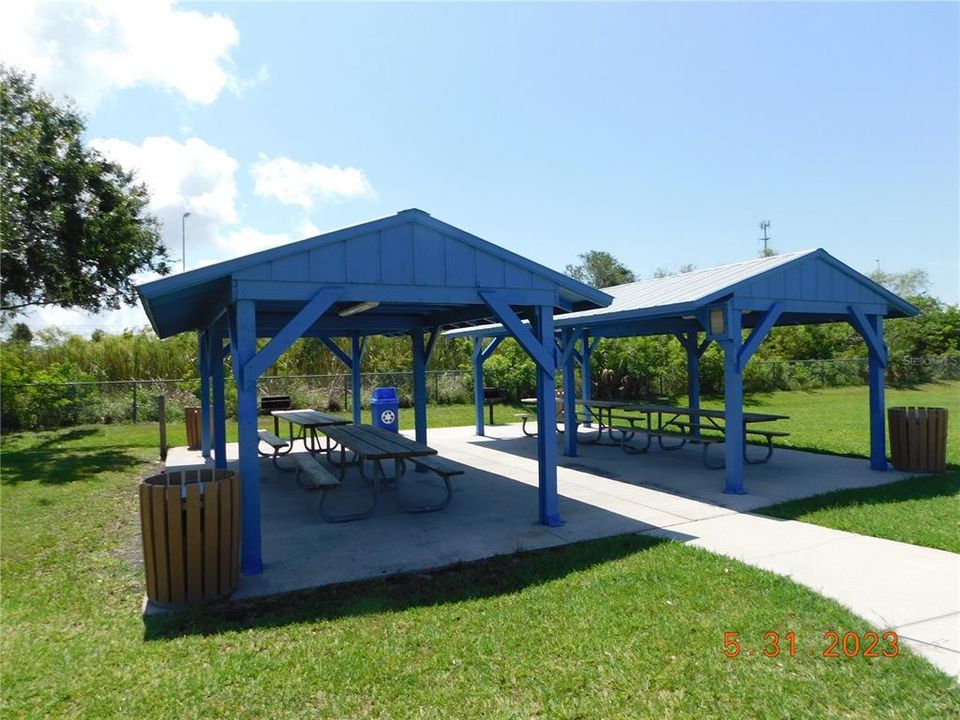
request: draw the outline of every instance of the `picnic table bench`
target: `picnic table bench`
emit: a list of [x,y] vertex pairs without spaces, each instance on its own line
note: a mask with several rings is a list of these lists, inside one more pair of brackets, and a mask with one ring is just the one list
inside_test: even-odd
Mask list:
[[[703,462],[706,467],[716,469],[724,467],[725,462],[716,463],[710,460],[708,451],[712,444],[725,442],[725,430],[726,414],[724,410],[667,406],[663,405],[627,405],[622,410],[640,412],[640,416],[608,415],[608,421],[612,429],[620,431],[620,444],[624,451],[631,454],[640,454],[648,451],[655,436],[661,449],[668,451],[679,449],[689,442],[701,445],[703,449]],[[787,415],[743,412],[744,438],[743,456],[746,463],[759,464],[769,461],[773,453],[773,438],[789,436],[789,432],[754,428],[750,424],[789,419]],[[763,438],[766,451],[762,458],[751,458],[747,451],[747,435]],[[636,434],[643,434],[646,438],[646,445],[642,447],[630,444]],[[680,441],[675,444],[664,444],[664,439]]]
[[[368,425],[332,425],[322,427],[322,432],[338,445],[341,458],[338,463],[333,457],[334,449],[327,456],[339,469],[341,482],[347,465],[344,453],[348,451],[355,453],[362,476],[370,483],[372,491],[370,505],[358,511],[336,514],[328,513],[325,507],[326,491],[321,501],[321,513],[328,522],[343,522],[367,518],[373,514],[377,508],[381,486],[391,480],[396,483],[398,502],[404,511],[414,513],[437,511],[448,506],[452,498],[451,477],[463,473],[463,470],[438,457],[436,450],[399,434]],[[408,460],[437,474],[443,480],[445,493],[439,502],[427,504],[413,504],[406,498],[404,486],[405,465]],[[383,467],[384,461],[395,460],[396,470],[393,478],[388,478]],[[372,478],[367,476],[365,469],[366,463],[372,463],[374,470]]]

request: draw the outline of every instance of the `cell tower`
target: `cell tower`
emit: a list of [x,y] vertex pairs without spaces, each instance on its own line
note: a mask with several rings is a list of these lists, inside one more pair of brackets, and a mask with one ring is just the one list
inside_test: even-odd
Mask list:
[[759,239],[763,242],[762,256],[766,257],[770,255],[769,244],[770,238],[767,232],[771,226],[770,220],[762,220],[758,225],[763,233],[763,237]]

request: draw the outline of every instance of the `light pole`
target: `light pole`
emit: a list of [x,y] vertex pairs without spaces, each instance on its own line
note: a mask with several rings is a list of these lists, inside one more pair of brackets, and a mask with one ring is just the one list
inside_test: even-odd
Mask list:
[[182,214],[182,268],[184,272],[186,268],[185,261],[185,224],[186,218],[192,214],[188,211]]

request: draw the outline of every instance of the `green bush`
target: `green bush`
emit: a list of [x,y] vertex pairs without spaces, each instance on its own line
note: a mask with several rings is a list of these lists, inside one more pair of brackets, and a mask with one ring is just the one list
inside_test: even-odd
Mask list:
[[0,422],[4,430],[31,429],[73,425],[99,421],[99,405],[95,386],[68,384],[88,382],[94,379],[68,361],[54,364],[44,369],[38,368],[34,363],[13,353],[5,351],[0,368]]

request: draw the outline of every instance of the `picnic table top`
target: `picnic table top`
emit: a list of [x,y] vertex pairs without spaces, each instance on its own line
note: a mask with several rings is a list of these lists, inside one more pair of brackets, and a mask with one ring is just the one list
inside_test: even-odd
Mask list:
[[311,428],[344,425],[350,424],[350,421],[342,418],[327,414],[311,409],[296,409],[294,410],[276,410],[271,412],[272,416],[279,418],[304,427]]
[[[722,419],[726,419],[726,411],[722,409],[715,409],[703,408],[693,409],[686,407],[647,403],[639,403],[634,401],[582,399],[578,398],[576,402],[587,407],[609,409],[616,409],[628,412],[660,413]],[[775,414],[744,412],[743,419],[745,423],[765,422],[785,419],[789,419],[789,416]],[[521,403],[531,405],[537,404],[537,398],[523,398]]]
[[[622,409],[648,413],[655,412],[667,414],[684,415],[695,417],[726,419],[726,411],[722,409],[699,408],[693,409],[686,407],[651,404],[636,404]],[[745,423],[773,421],[783,419],[789,419],[789,416],[774,414],[743,412],[743,419]]]
[[367,460],[398,459],[438,454],[436,450],[425,445],[409,439],[402,435],[376,427],[367,425],[340,424],[340,425],[322,427],[324,434],[345,448],[353,451]]

